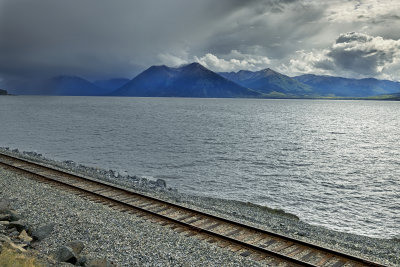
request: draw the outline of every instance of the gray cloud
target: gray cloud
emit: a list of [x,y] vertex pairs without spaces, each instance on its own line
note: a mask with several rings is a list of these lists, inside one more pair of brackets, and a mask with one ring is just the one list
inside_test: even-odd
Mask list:
[[222,59],[210,53],[208,53],[202,57],[195,57],[194,61],[198,62],[204,66],[208,68],[212,69],[216,71],[237,71],[245,69],[246,70],[252,70],[254,71],[266,68],[270,65],[271,62],[269,58],[253,54],[243,54],[236,50],[232,50],[229,55],[225,55]]
[[159,61],[157,55],[161,53],[168,53],[180,55],[188,50],[202,50],[207,39],[212,33],[215,26],[232,14],[245,7],[256,5],[261,1],[215,1],[207,0],[199,1],[169,0],[132,1],[120,0],[113,1],[103,0],[68,1],[54,0],[1,0],[0,19],[0,72],[4,75],[36,75],[40,73],[51,75],[62,73],[89,76],[133,76],[137,71],[139,65],[142,69]]
[[298,51],[297,58],[290,61],[290,67],[284,66],[286,69],[290,69],[295,72],[312,73],[329,74],[333,75],[337,74],[348,77],[374,77],[390,79],[398,79],[397,72],[400,67],[400,40],[387,39],[377,36],[372,36],[362,33],[351,32],[342,34],[337,38],[335,43],[328,49],[309,51]]
[[327,55],[332,58],[335,64],[341,69],[355,71],[362,75],[371,76],[375,76],[381,73],[384,69],[389,67],[392,63],[400,58],[399,49],[400,51],[400,40],[383,39],[382,37],[375,37],[360,33],[350,32],[352,33],[343,34],[339,37],[329,53]]
[[[288,74],[298,71],[294,66],[301,55],[310,58],[315,57],[313,68],[319,71],[329,70],[333,61],[336,73],[338,68],[359,68],[360,73],[379,73],[382,64],[386,67],[390,62],[391,54],[378,52],[373,55],[371,50],[367,57],[366,51],[351,54],[361,59],[355,63],[346,61],[346,50],[341,50],[340,44],[353,42],[338,42],[336,49],[329,46],[343,32],[366,32],[370,36],[381,36],[385,39],[399,40],[400,32],[393,30],[400,26],[400,21],[394,12],[396,3],[387,1],[365,0],[359,2],[340,0],[335,0],[323,2],[315,0],[221,0],[217,1],[207,0],[192,1],[180,0],[110,0],[0,0],[0,85],[27,78],[65,74],[82,76],[91,79],[120,76],[131,77],[150,65],[159,64],[180,64],[198,59],[208,60],[211,67],[217,68],[223,66],[233,69],[253,62],[252,68],[263,67],[269,63],[273,69],[284,65]],[[323,59],[320,52],[330,48],[331,54]],[[368,70],[364,65],[366,59],[371,66]],[[217,57],[218,65],[211,64]],[[310,66],[301,68],[310,70]]]

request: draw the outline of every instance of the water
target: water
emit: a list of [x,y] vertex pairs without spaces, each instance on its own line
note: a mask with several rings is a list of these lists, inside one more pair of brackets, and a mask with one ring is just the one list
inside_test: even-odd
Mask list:
[[382,238],[390,238],[399,234],[400,212],[400,102],[355,101],[278,100],[214,99],[65,97],[0,97],[0,145],[27,151],[35,151],[58,160],[72,160],[87,165],[122,171],[137,175],[165,179],[169,185],[187,193],[246,201],[281,209],[297,215],[306,222],[341,231]]

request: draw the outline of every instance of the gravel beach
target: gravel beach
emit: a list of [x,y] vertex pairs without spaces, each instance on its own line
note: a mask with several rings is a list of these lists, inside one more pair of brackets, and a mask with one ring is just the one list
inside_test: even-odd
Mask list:
[[[55,230],[47,239],[34,243],[34,247],[44,254],[48,254],[59,246],[73,240],[82,240],[85,244],[85,254],[95,257],[107,257],[119,266],[269,266],[269,261],[257,262],[193,237],[186,237],[160,225],[126,213],[122,213],[45,184],[41,184],[4,168],[0,168],[0,197],[11,199],[13,208],[34,228],[50,223],[55,223]],[[2,149],[1,151],[16,155],[80,174],[119,184],[137,191],[211,213],[222,216],[299,239],[355,255],[390,266],[400,266],[400,238],[390,239],[379,239],[338,232],[304,223],[295,216],[281,211],[242,202],[186,195],[168,187],[162,180],[150,181],[139,177],[119,174],[112,171],[90,168],[70,162],[57,162],[46,159],[35,153],[21,153]]]

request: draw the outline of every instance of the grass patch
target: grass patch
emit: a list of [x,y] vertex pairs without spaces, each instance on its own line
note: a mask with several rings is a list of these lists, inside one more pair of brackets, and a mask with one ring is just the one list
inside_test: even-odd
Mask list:
[[44,267],[44,265],[37,262],[37,261],[34,257],[23,254],[16,251],[5,246],[3,246],[1,250],[0,257],[0,266],[5,267]]

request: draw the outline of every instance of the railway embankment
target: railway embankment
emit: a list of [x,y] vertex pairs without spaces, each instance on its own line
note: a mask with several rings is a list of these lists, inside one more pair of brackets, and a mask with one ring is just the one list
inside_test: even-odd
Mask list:
[[[32,240],[24,249],[35,251],[38,258],[55,257],[62,247],[66,252],[73,249],[68,246],[78,239],[83,248],[73,264],[79,264],[80,254],[87,259],[106,259],[109,264],[113,263],[118,266],[269,266],[269,261],[256,261],[248,257],[244,257],[194,237],[188,237],[145,218],[117,211],[112,208],[49,185],[29,179],[25,175],[0,166],[0,197],[8,201],[9,209],[14,211],[31,230],[25,233],[33,239],[32,231],[47,227],[52,229],[42,240]],[[280,211],[242,202],[185,195],[167,187],[163,180],[151,181],[134,176],[122,175],[112,171],[90,168],[70,162],[57,162],[46,159],[35,153],[5,152],[24,157],[62,169],[76,172],[107,181],[111,181],[146,194],[197,209],[269,230],[319,245],[342,251],[390,266],[400,266],[400,241],[396,239],[378,239],[337,232],[304,223],[295,216]],[[17,246],[22,231],[17,234],[13,230]]]

